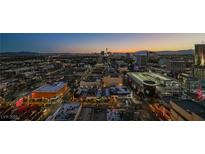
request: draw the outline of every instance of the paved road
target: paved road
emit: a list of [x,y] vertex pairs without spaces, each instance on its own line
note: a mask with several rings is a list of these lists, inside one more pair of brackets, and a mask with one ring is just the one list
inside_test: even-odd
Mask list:
[[92,115],[93,109],[91,108],[82,108],[81,112],[79,116],[78,121],[88,121],[92,120]]

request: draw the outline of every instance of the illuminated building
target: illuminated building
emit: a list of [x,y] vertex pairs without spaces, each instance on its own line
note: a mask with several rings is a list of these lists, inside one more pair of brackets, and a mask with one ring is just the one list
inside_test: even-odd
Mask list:
[[88,76],[86,79],[80,81],[80,87],[99,87],[101,84],[101,79],[100,81],[99,76],[93,75]]
[[156,118],[160,120],[166,121],[170,121],[172,120],[171,118],[171,114],[169,108],[168,108],[162,104],[157,103],[153,103],[148,105],[152,112],[155,113]]
[[197,90],[197,100],[200,100],[198,101],[203,100],[204,100],[203,90],[201,84],[199,84],[199,86]]
[[115,86],[122,86],[123,85],[123,81],[122,77],[116,74],[111,74],[107,76],[104,76],[102,80],[103,84],[104,87]]
[[33,91],[31,95],[32,98],[49,98],[47,99],[62,95],[63,96],[68,90],[67,84],[62,82],[60,82],[56,84],[50,84],[52,85],[48,84],[43,86]]
[[122,67],[119,67],[118,70],[120,73],[125,73],[129,71],[128,67],[126,66]]
[[195,46],[194,61],[194,73],[193,71],[194,77],[195,77],[201,80],[205,80],[205,44],[196,44]]
[[194,63],[196,66],[205,66],[205,44],[197,44],[196,43],[195,48]]
[[31,95],[25,96],[24,97],[19,99],[16,103],[16,105],[17,107],[22,105],[25,104],[29,105],[30,104],[43,105],[54,104],[62,102],[62,98],[68,93],[69,89],[66,83],[60,82],[59,83],[53,84],[47,84],[45,85],[40,87],[32,92]]

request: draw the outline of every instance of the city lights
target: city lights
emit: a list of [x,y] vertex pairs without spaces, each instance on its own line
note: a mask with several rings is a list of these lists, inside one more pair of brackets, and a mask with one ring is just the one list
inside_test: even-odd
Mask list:
[[[90,34],[0,34],[3,41],[0,57],[1,79],[0,92],[0,114],[1,120],[52,121],[158,121],[178,121],[182,120],[197,121],[205,120],[205,44],[194,44],[194,38],[202,38],[205,34],[184,34],[183,37],[178,34]],[[129,43],[131,49],[134,44],[128,42],[138,41],[144,44],[140,41],[143,35],[143,41],[148,41],[152,38],[156,37],[160,44],[155,44],[160,48],[166,44],[167,49],[170,44],[165,42],[169,37],[178,37],[177,42],[181,43],[182,47],[191,45],[194,49],[189,48],[172,51],[168,50],[162,51],[143,50],[137,51],[129,50],[129,52],[117,52],[113,49],[107,47],[101,48],[100,47],[106,44],[105,38],[109,41],[112,48],[116,48],[116,42],[120,41],[125,48]],[[94,52],[93,49],[88,52],[84,51],[84,47],[80,48],[81,52],[72,51],[68,53],[57,49],[52,45],[59,44],[59,40],[66,42],[72,46],[84,42],[86,37],[86,46],[93,44],[98,45],[99,50]],[[32,51],[17,51],[20,45],[22,49],[29,49]],[[40,45],[37,47],[30,44],[35,42]],[[37,48],[45,51],[38,52],[34,51]],[[53,48],[52,52],[47,52],[47,48]],[[53,44],[44,43],[49,42],[52,37]],[[143,46],[148,49],[152,47]]]

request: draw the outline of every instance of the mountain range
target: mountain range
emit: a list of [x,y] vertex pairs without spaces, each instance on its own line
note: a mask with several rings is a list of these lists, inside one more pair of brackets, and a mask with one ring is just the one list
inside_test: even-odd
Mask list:
[[145,50],[137,51],[136,54],[147,54],[147,52],[160,55],[191,55],[195,52],[194,51],[193,49],[189,49],[185,50],[177,50],[173,51],[171,50],[157,51],[151,51]]

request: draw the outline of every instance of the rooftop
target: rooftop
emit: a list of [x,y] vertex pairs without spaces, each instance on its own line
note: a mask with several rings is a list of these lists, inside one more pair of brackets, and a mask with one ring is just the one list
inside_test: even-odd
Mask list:
[[125,95],[130,94],[130,92],[128,88],[126,87],[111,87],[110,89],[110,93],[114,95]]
[[56,92],[65,86],[65,83],[63,82],[58,82],[60,83],[52,84],[47,84],[38,88],[39,89],[34,90],[34,92]]
[[107,121],[118,121],[122,120],[120,115],[117,109],[107,109]]
[[89,76],[83,81],[88,82],[96,82],[100,77],[95,75],[91,75]]
[[128,73],[132,78],[140,80],[141,82],[148,81],[153,81],[158,84],[160,84],[162,80],[163,81],[174,81],[176,80],[165,76],[163,76],[163,75],[151,72],[130,72],[132,73]]
[[132,73],[128,73],[129,76],[134,80],[136,81],[134,82],[138,82],[146,84],[148,84],[143,81],[149,81],[147,80],[152,81],[152,78],[148,76],[143,72],[144,73],[140,72],[136,72],[134,73],[133,71]]
[[63,121],[70,120],[74,120],[77,113],[80,107],[80,104],[78,103],[64,103],[66,104],[62,104],[53,115],[54,116],[49,117],[47,120]]

